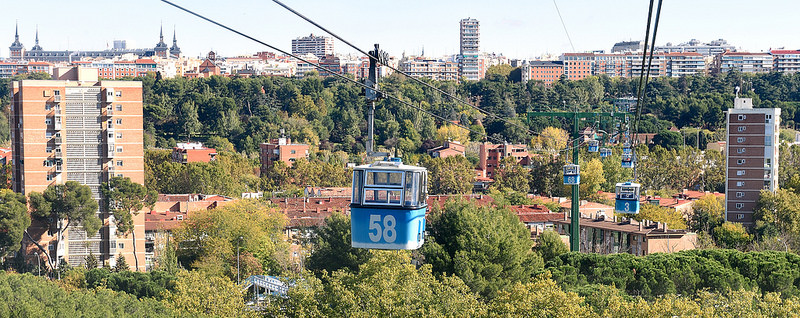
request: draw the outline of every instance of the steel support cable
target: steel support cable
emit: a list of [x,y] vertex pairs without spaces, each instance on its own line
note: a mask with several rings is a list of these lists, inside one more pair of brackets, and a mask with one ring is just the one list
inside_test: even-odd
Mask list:
[[444,117],[428,111],[381,90],[373,88],[335,72],[322,66],[280,49],[269,44],[213,20],[197,13],[166,0],[161,1],[204,20],[223,28],[236,34],[244,37],[281,53],[292,57],[313,66],[318,69],[329,73],[339,78],[352,83],[363,88],[374,90],[389,98],[397,101],[404,105],[426,113],[433,117],[459,127],[476,134],[481,135],[499,142],[505,142],[504,140],[473,130],[465,125],[453,123]]
[[[399,69],[387,64],[382,64],[392,70],[405,76],[420,84],[436,91],[458,102],[468,106],[476,110],[489,116],[522,129],[526,131],[529,135],[538,136],[539,134],[521,125],[486,110],[480,108],[470,103],[421,80],[406,73]],[[380,61],[379,58],[368,53],[349,42],[321,25],[278,0],[271,0],[275,3],[322,30],[344,43],[358,51],[360,53]]]
[[[646,97],[646,86],[649,80],[650,71],[652,66],[652,60],[654,55],[654,51],[663,0],[659,0],[656,12],[655,22],[653,26],[653,32],[652,41],[650,44],[650,54],[646,68],[646,73],[644,73],[645,69],[645,59],[647,59],[647,53],[648,39],[650,34],[649,30],[651,25],[652,11],[654,0],[651,0],[648,14],[647,31],[645,42],[645,51],[643,52],[642,65],[642,72],[640,75],[640,84],[637,102],[637,110],[633,125],[633,131],[632,152],[634,161],[638,161],[636,154],[636,144],[638,140],[639,131],[638,131],[641,118],[642,109],[644,105],[644,100]],[[637,164],[634,164],[633,178],[637,181],[638,175]]]

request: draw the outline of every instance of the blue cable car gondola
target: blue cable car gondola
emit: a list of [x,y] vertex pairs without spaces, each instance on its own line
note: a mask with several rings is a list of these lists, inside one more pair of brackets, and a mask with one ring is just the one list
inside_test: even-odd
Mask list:
[[634,156],[631,154],[624,154],[623,152],[622,156],[621,165],[623,168],[633,168],[634,166]]
[[358,248],[381,249],[417,249],[424,243],[425,221],[427,206],[427,172],[426,168],[402,164],[400,158],[393,158],[389,161],[382,161],[356,167],[353,173],[353,192],[351,204],[351,246]]
[[587,141],[588,148],[588,152],[598,152],[599,146],[599,141],[597,140],[591,140]]
[[576,185],[580,184],[580,169],[579,165],[572,164],[568,164],[563,167],[564,181],[564,185]]
[[639,200],[640,188],[640,184],[629,182],[617,183],[616,188],[615,212],[626,214],[638,214],[640,204]]
[[612,153],[611,149],[607,148],[602,148],[599,150],[601,158],[605,158],[611,156],[612,154]]

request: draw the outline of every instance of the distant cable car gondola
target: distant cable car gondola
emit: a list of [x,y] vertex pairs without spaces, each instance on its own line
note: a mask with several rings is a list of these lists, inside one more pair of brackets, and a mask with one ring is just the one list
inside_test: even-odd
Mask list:
[[563,167],[564,181],[564,185],[576,185],[580,184],[580,166],[573,164],[568,164]]
[[605,158],[611,156],[612,154],[612,153],[611,149],[607,148],[600,148],[600,150],[599,150],[601,158]]
[[624,168],[633,168],[635,159],[630,144],[626,143],[625,143],[623,147],[623,152],[621,156],[622,160],[621,165]]
[[640,184],[629,182],[617,183],[616,188],[615,212],[626,214],[639,214],[639,204]]
[[353,191],[351,205],[351,243],[353,247],[375,249],[417,249],[424,243],[425,223],[425,218],[427,207],[427,172],[426,168],[402,164],[400,158],[393,158],[389,161],[380,161],[372,164],[355,167],[353,174]]
[[590,140],[587,142],[588,148],[588,152],[598,152],[599,146],[599,141],[597,140]]

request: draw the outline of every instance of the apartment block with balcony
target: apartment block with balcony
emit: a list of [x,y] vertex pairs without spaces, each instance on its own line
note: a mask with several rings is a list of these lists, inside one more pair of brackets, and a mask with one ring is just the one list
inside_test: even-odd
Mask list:
[[313,54],[318,58],[321,58],[327,55],[334,55],[334,41],[332,37],[318,36],[311,34],[309,36],[296,38],[292,40],[292,54],[296,55]]
[[714,73],[722,73],[734,70],[745,73],[756,73],[769,72],[774,69],[773,60],[773,56],[768,53],[734,52],[725,52],[714,57]]
[[800,71],[800,50],[773,50],[769,52],[773,56],[774,66],[774,70],[779,72],[794,73]]
[[[129,81],[97,81],[96,69],[94,73],[79,71],[67,72],[58,80],[25,80],[12,82],[10,117],[14,167],[12,184],[14,191],[28,195],[32,192],[43,192],[48,186],[74,180],[89,187],[95,200],[102,201],[101,184],[113,176],[126,176],[138,183],[144,183],[144,169],[142,136],[142,82]],[[34,221],[29,230],[33,238],[50,253],[39,255],[43,258],[62,259],[74,266],[83,264],[85,257],[91,252],[101,261],[114,265],[116,256],[122,255],[133,261],[133,245],[130,237],[118,237],[113,222],[113,216],[102,208],[105,204],[100,204],[101,209],[97,212],[104,224],[99,233],[88,238],[78,223],[70,226],[61,240],[51,234],[41,223]],[[29,262],[36,262],[39,251],[34,244],[25,243],[25,255]],[[144,218],[138,215],[134,220],[134,229],[139,237],[144,237]],[[144,242],[137,242],[137,251],[141,253],[140,259],[144,259]]]
[[530,157],[527,146],[523,144],[494,144],[484,143],[480,145],[479,154],[479,162],[477,170],[477,177],[494,178],[494,172],[505,157],[509,156],[513,156],[518,163],[525,166],[530,165]]
[[421,57],[415,57],[417,58],[408,59],[400,62],[400,68],[411,76],[418,78],[426,78],[434,80],[445,80],[458,81],[458,74],[459,72],[458,63],[451,61]]
[[752,99],[748,98],[735,98],[734,107],[726,112],[727,124],[726,191],[725,201],[726,221],[741,223],[746,226],[754,226],[753,214],[761,190],[775,191],[778,186],[778,143],[780,114],[781,108],[753,108]]
[[671,53],[666,53],[665,56],[667,63],[667,72],[666,76],[673,77],[680,77],[688,75],[701,74],[705,73],[706,69],[706,65],[704,57],[700,53],[694,52],[675,52]]

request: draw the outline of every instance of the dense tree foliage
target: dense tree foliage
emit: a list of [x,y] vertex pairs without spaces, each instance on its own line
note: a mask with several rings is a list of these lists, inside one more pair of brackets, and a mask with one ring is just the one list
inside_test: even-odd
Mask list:
[[800,296],[800,258],[797,254],[771,251],[765,252],[742,252],[735,250],[717,250],[695,250],[666,254],[661,253],[638,257],[628,254],[615,254],[607,255],[574,253],[564,254],[547,264],[546,268],[553,272],[553,278],[566,288],[573,288],[588,284],[597,284],[612,285],[633,296],[656,296],[672,294],[692,295],[703,289],[718,291],[746,289],[767,292],[778,292],[786,296]]
[[349,216],[339,213],[334,213],[326,219],[325,225],[316,229],[315,235],[311,240],[313,253],[307,258],[306,268],[312,271],[318,271],[325,270],[331,273],[340,269],[347,269],[353,271],[357,271],[358,267],[369,259],[371,254],[365,249],[359,249],[351,247],[351,225]]
[[137,272],[129,271],[113,272],[104,268],[97,268],[86,271],[85,275],[85,283],[87,288],[107,288],[115,291],[124,292],[140,298],[152,298],[161,299],[164,292],[174,287],[176,277],[164,271]]
[[428,170],[428,180],[429,182],[428,193],[433,195],[442,194],[460,194],[469,193],[472,191],[475,178],[475,173],[473,165],[464,156],[451,156],[444,158],[430,158],[424,157],[420,163]]
[[443,211],[431,213],[428,228],[429,234],[427,242],[423,245],[422,252],[426,262],[433,265],[433,272],[459,276],[474,292],[490,298],[496,296],[499,290],[513,283],[529,279],[534,271],[542,267],[542,258],[537,254],[532,252],[532,243],[529,230],[519,221],[517,216],[504,208],[478,207],[469,202],[452,200],[446,203]]
[[287,221],[285,215],[273,210],[262,202],[253,200],[240,200],[218,208],[195,212],[172,233],[177,244],[177,254],[181,263],[209,274],[233,278],[237,277],[236,262],[237,247],[243,253],[249,253],[260,265],[259,272],[244,273],[243,276],[268,273],[277,274],[288,267],[287,243],[283,238],[283,232]]
[[12,252],[20,248],[20,244],[23,238],[23,234],[31,224],[31,220],[28,214],[27,200],[25,196],[7,189],[2,189],[0,192],[0,262]]

